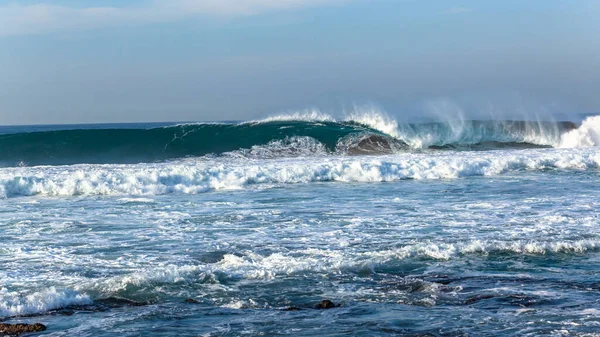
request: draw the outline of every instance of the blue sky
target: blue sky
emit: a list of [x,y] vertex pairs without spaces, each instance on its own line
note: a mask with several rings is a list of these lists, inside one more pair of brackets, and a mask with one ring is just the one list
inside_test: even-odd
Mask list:
[[600,19],[600,0],[471,1],[333,0],[186,0],[84,1],[66,0],[12,1],[0,0],[0,124],[231,120],[253,119],[280,112],[314,107],[336,114],[357,104],[373,104],[399,119],[411,119],[424,113],[449,114],[458,109],[474,117],[489,115],[514,118],[524,114],[566,116],[577,113],[594,113],[600,111]]

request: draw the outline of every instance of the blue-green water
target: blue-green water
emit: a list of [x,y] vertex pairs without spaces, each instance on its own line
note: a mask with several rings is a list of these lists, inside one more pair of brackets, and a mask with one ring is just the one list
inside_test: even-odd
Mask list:
[[[217,154],[147,162],[8,167],[0,168],[0,311],[0,319],[8,323],[41,322],[49,328],[39,335],[62,336],[277,336],[391,336],[596,336],[600,330],[600,150],[586,145],[594,139],[585,122],[575,133],[559,134],[551,148],[524,148],[517,146],[485,151],[416,149],[404,146],[368,155],[352,155],[325,148],[323,152],[296,148],[322,142],[291,142],[239,150],[234,154]],[[325,298],[340,306],[323,311],[313,307]],[[584,134],[577,147],[559,148]]]

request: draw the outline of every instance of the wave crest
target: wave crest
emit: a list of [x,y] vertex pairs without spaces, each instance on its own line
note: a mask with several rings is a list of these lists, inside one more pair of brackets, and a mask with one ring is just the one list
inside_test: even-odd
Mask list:
[[344,119],[338,120],[317,110],[309,110],[276,116],[254,122],[234,123],[184,124],[148,129],[82,129],[33,132],[0,135],[0,166],[11,167],[44,165],[95,164],[120,164],[153,163],[189,157],[216,156],[242,156],[250,158],[271,158],[304,156],[386,154],[410,151],[454,149],[459,150],[488,150],[498,148],[557,147],[587,147],[600,145],[600,116],[587,119],[578,129],[572,122],[491,121],[463,120],[416,124],[400,123],[374,108],[356,109]]

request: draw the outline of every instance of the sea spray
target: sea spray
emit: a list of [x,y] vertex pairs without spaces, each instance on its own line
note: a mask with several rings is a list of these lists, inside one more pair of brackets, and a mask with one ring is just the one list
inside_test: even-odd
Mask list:
[[561,148],[572,148],[595,147],[600,145],[600,116],[593,116],[585,119],[580,127],[570,131],[562,135],[560,145]]
[[449,149],[470,150],[515,147],[557,147],[566,144],[576,146],[590,146],[597,135],[585,128],[580,131],[589,139],[574,143],[561,140],[564,134],[576,127],[570,122],[503,121],[481,121],[463,120],[413,124],[400,123],[374,108],[355,111],[339,121],[330,116],[314,110],[277,116],[258,121],[239,123],[210,123],[184,124],[146,129],[78,129],[6,134],[0,135],[0,167],[48,165],[89,164],[126,164],[159,162],[189,157],[232,155],[266,158],[324,155],[382,154],[407,152],[425,149]]

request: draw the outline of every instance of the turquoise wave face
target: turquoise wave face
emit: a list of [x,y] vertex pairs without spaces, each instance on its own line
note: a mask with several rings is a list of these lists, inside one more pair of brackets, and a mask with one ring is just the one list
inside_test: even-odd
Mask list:
[[83,163],[96,164],[125,164],[163,161],[179,158],[230,154],[262,158],[307,155],[341,154],[350,155],[393,153],[413,149],[456,149],[473,150],[503,147],[529,147],[550,146],[560,134],[575,127],[568,123],[552,123],[463,121],[458,124],[449,123],[407,124],[398,126],[391,135],[356,122],[316,121],[268,121],[248,123],[212,124],[188,124],[145,129],[121,128],[82,129],[26,132],[0,135],[0,166],[62,165]]
[[221,154],[241,149],[250,149],[254,146],[267,144],[274,141],[289,139],[293,137],[309,137],[317,141],[330,151],[334,151],[339,140],[348,135],[365,132],[376,134],[382,133],[362,126],[332,122],[312,122],[290,121],[288,122],[274,122],[231,124],[197,124],[181,125],[148,129],[92,129],[49,131],[0,135],[0,161],[4,166],[27,165],[52,165],[86,163],[98,164],[109,163],[124,163],[153,162],[192,156],[201,156],[211,154]]

